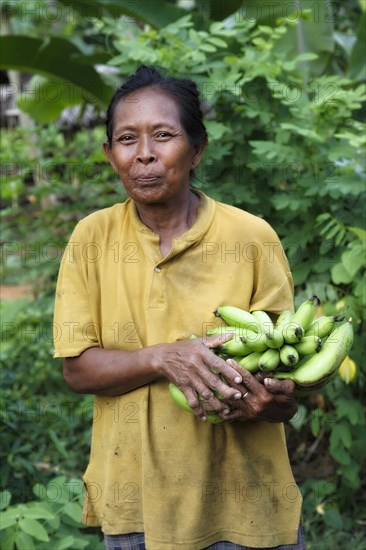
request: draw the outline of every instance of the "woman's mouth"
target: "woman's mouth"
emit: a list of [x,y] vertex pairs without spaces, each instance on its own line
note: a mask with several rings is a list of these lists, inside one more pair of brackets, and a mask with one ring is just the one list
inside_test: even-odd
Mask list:
[[136,182],[140,183],[144,183],[146,184],[151,183],[155,183],[161,180],[161,176],[157,175],[141,175],[134,178]]

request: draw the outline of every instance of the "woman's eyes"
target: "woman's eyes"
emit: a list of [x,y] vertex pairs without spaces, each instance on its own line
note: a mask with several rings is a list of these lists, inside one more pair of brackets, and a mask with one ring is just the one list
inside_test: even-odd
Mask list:
[[[157,133],[156,133],[154,137],[158,139],[167,139],[173,136],[172,135],[172,134],[168,132],[161,131]],[[125,142],[123,143],[134,141],[137,139],[135,136],[131,135],[124,135],[119,138],[118,139],[119,142]]]

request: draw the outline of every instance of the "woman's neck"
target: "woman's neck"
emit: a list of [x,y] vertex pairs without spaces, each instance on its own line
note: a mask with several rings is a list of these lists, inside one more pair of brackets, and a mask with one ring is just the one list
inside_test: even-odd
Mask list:
[[197,194],[190,190],[186,198],[178,203],[170,204],[154,204],[152,205],[136,204],[137,209],[139,216],[143,223],[160,237],[160,250],[163,258],[169,253],[172,245],[173,239],[180,236],[191,228],[196,221],[198,205],[200,200]]
[[165,204],[158,203],[146,205],[141,203],[136,205],[139,216],[143,223],[154,232],[161,236],[168,235],[174,238],[179,236],[191,228],[197,218],[197,209],[199,201],[199,197],[195,193],[190,190],[185,199],[178,202]]

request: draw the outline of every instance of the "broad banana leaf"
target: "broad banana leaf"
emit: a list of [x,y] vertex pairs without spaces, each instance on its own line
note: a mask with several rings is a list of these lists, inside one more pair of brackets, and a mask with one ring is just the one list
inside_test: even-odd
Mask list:
[[[318,59],[305,67],[310,74],[319,74],[323,72],[328,63],[330,56],[334,49],[333,24],[335,15],[331,0],[296,0],[292,2],[284,2],[280,0],[226,0],[197,0],[197,9],[200,13],[202,18],[208,20],[222,20],[232,15],[236,21],[241,19],[248,20],[256,20],[258,24],[274,26],[280,18],[296,24],[277,42],[276,50],[286,56],[288,60],[300,54],[311,52],[318,55]],[[305,10],[312,10],[308,15]]]
[[87,17],[102,18],[103,14],[107,14],[111,17],[118,18],[126,15],[126,23],[130,23],[136,20],[148,24],[157,29],[161,28],[175,21],[181,17],[187,14],[187,10],[182,9],[172,3],[162,0],[138,0],[129,2],[113,0],[97,0],[93,2],[89,0],[58,0],[63,4],[69,6],[79,12],[82,16]]
[[355,79],[359,81],[366,79],[366,66],[365,55],[366,33],[366,15],[365,10],[361,17],[357,31],[357,36],[355,44],[353,46],[350,59],[350,77]]
[[198,11],[199,19],[201,18],[203,22],[207,23],[212,20],[217,21],[221,21],[225,19],[232,14],[238,11],[245,2],[242,0],[196,0],[196,11]]
[[27,91],[20,94],[17,104],[22,111],[28,113],[34,120],[40,124],[48,124],[58,119],[64,109],[78,105],[83,105],[86,101],[79,87],[73,86],[69,86],[69,83],[58,84],[40,75],[34,75],[27,85]]
[[102,107],[107,105],[112,95],[114,90],[104,82],[93,66],[83,63],[75,58],[81,54],[79,49],[67,39],[55,37],[50,37],[44,40],[18,35],[0,36],[0,69],[13,70],[42,75],[54,82],[62,83],[67,82],[79,88],[83,96],[87,97],[89,103],[93,101]]

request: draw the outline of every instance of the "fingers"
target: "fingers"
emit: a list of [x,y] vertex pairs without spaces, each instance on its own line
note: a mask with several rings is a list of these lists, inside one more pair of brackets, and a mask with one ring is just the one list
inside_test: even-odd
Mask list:
[[201,340],[206,347],[210,349],[216,348],[223,344],[225,342],[233,338],[234,333],[229,331],[227,332],[226,332],[210,336],[206,336],[203,338]]
[[240,384],[242,381],[242,376],[240,372],[234,367],[238,364],[234,361],[232,365],[225,361],[211,352],[209,356],[205,356],[205,361],[208,367],[214,368],[228,380],[229,384]]
[[290,396],[294,396],[295,384],[292,380],[287,380],[281,381],[274,378],[264,378],[264,385],[269,392],[273,394],[285,394]]
[[192,388],[188,387],[182,389],[186,396],[188,403],[192,409],[193,413],[200,419],[204,421],[207,420],[207,412],[215,412],[220,413],[224,415],[229,413],[230,409],[227,404],[217,398],[213,393],[206,399],[199,398],[196,392]]
[[233,421],[236,420],[247,420],[248,417],[244,411],[240,409],[235,409],[230,412],[231,413],[225,414],[219,414],[218,416],[223,420],[227,422]]
[[264,394],[265,390],[262,384],[256,380],[254,376],[248,371],[240,366],[235,360],[231,359],[227,359],[226,363],[234,369],[238,369],[239,372],[242,379],[241,385],[246,389],[244,390],[256,395],[259,394]]
[[[215,391],[219,393],[223,399],[230,399],[239,400],[243,394],[238,389],[227,384],[218,376],[214,374],[209,370],[207,370],[202,373],[202,380],[196,380],[195,387],[199,394],[206,400],[210,399],[213,391]],[[220,364],[215,363],[215,370],[220,370],[225,372],[225,378],[229,379],[229,377],[233,378],[233,374],[225,369],[225,362],[224,362],[224,367]]]

